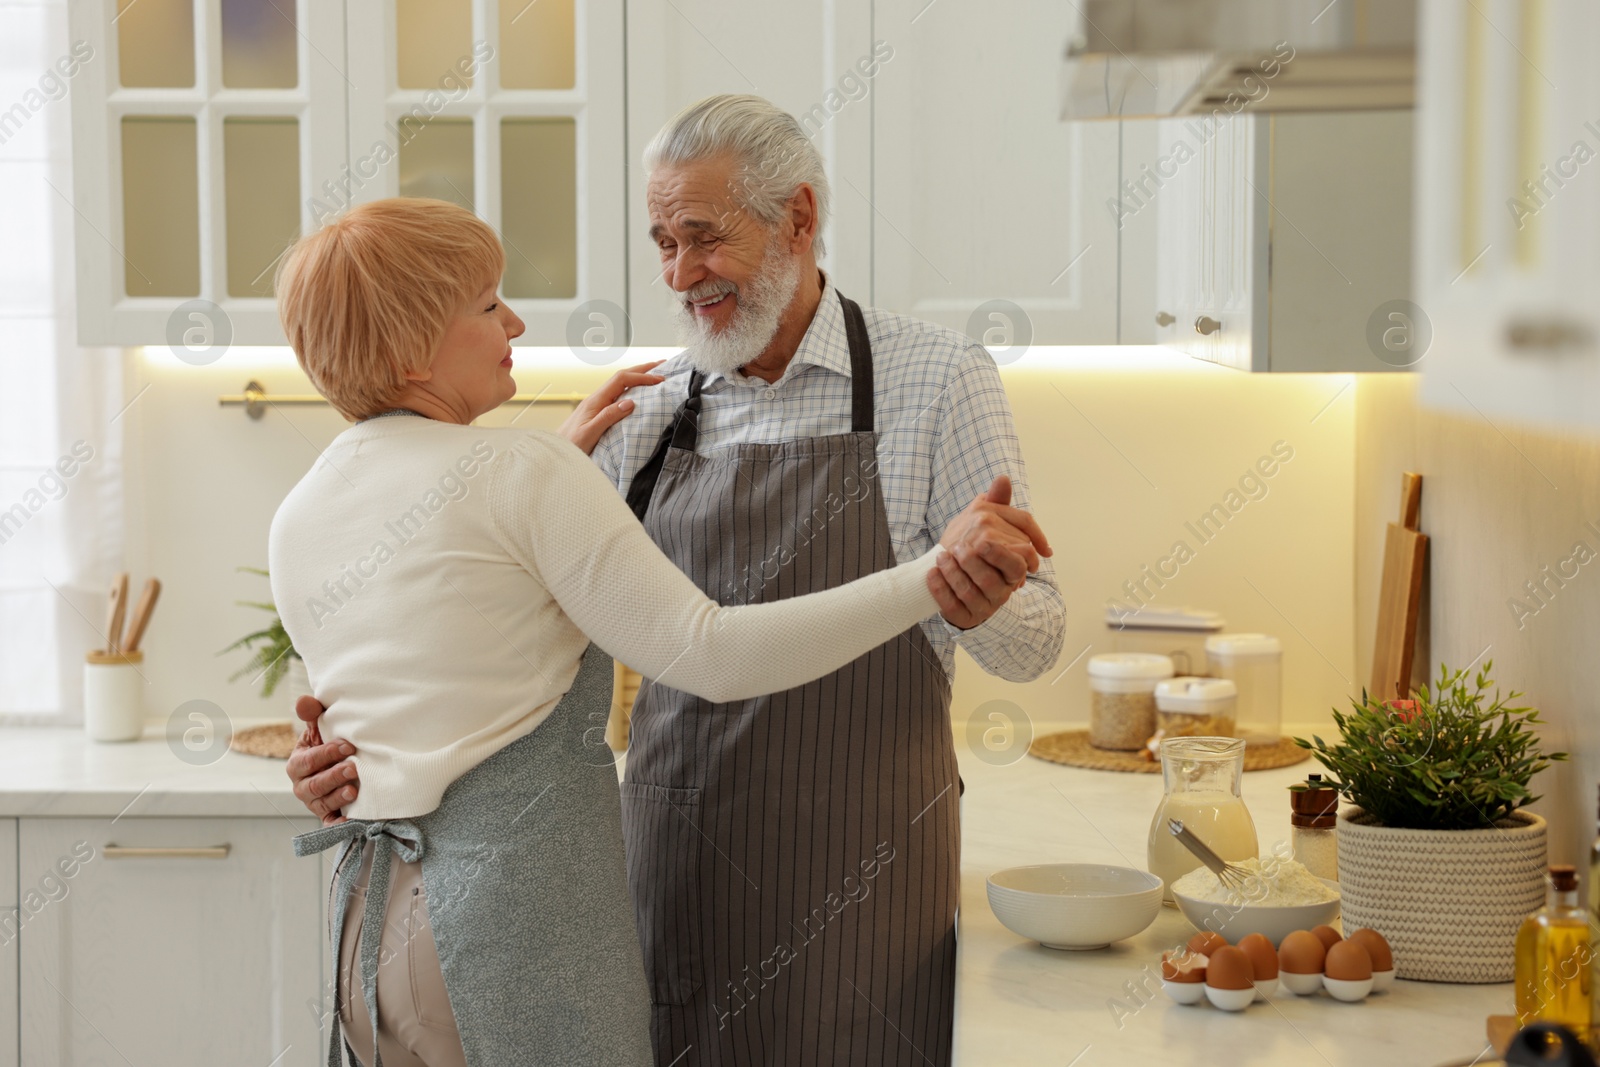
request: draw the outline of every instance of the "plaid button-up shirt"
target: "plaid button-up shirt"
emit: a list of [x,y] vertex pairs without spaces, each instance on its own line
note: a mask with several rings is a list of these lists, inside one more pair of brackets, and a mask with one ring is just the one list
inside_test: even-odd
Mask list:
[[[981,345],[950,329],[876,309],[863,308],[872,347],[878,475],[897,561],[913,560],[933,547],[947,524],[1003,473],[1012,478],[1014,506],[1029,507],[1028,482],[1007,399],[993,359]],[[705,452],[745,443],[770,443],[851,432],[851,367],[842,309],[831,280],[826,280],[821,303],[797,351],[781,378],[772,385],[756,377],[709,375],[703,387],[698,449]],[[1044,560],[1039,571],[987,622],[963,632],[936,616],[921,624],[948,677],[952,677],[954,650],[958,643],[988,672],[1017,682],[1037,678],[1055,662],[1064,639],[1065,611],[1050,560]],[[692,365],[682,353],[656,369],[667,381],[631,392],[636,411],[606,433],[592,455],[598,466],[624,494],[687,393]]]

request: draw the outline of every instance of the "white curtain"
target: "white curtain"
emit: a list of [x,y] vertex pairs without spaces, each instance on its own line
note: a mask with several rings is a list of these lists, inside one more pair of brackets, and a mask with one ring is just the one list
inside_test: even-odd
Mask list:
[[68,725],[80,723],[83,654],[104,641],[106,594],[114,573],[121,568],[124,542],[122,497],[123,355],[118,349],[81,348],[76,345],[73,241],[76,219],[71,203],[70,83],[59,90],[47,72],[69,47],[65,2],[50,0],[36,4],[0,4],[0,721]]

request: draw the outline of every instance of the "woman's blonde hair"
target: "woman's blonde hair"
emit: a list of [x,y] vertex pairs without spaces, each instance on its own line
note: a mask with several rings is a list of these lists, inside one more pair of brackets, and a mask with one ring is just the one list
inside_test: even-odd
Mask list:
[[405,372],[427,369],[451,319],[485,288],[498,282],[504,271],[504,251],[493,230],[469,211],[451,202],[420,198],[389,198],[358,205],[331,223],[301,238],[284,257],[277,271],[275,288],[281,323],[301,365],[321,394],[344,416],[356,421],[392,407],[406,385]]

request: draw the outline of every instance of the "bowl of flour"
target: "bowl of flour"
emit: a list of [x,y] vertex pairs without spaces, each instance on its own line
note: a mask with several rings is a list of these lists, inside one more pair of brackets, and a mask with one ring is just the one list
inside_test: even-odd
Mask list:
[[1276,947],[1289,932],[1331,923],[1339,915],[1340,899],[1339,883],[1314,876],[1300,862],[1284,857],[1233,861],[1245,874],[1244,882],[1237,890],[1223,885],[1214,873],[1202,867],[1174,881],[1170,889],[1180,911],[1197,929],[1214,931],[1233,944],[1250,933],[1263,933]]

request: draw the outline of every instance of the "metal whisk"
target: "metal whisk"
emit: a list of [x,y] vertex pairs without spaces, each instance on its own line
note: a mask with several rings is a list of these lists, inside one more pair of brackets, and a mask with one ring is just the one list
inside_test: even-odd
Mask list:
[[1168,829],[1177,839],[1210,870],[1215,873],[1223,886],[1235,891],[1241,890],[1249,877],[1249,872],[1222,859],[1179,820],[1168,819]]

